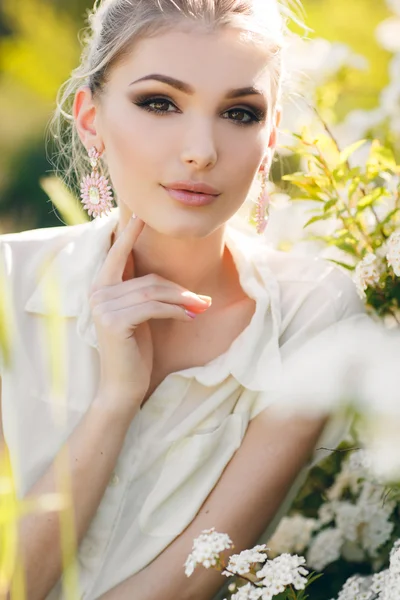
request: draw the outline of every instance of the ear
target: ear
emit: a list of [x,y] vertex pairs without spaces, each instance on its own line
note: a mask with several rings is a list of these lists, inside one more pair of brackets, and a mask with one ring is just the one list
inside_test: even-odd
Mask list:
[[93,97],[90,89],[87,85],[83,87],[79,88],[75,96],[73,108],[73,116],[75,121],[75,125],[79,136],[84,146],[88,149],[94,146],[101,154],[105,148],[98,130],[98,109],[93,100]]
[[268,146],[270,148],[274,151],[276,147],[277,139],[277,133],[281,120],[282,114],[282,110],[280,106],[276,108],[274,121]]
[[281,107],[277,107],[276,111],[273,125],[266,153],[263,160],[259,170],[262,172],[269,171],[272,163],[273,156],[275,151],[277,140],[277,132],[279,125],[281,121],[282,112]]

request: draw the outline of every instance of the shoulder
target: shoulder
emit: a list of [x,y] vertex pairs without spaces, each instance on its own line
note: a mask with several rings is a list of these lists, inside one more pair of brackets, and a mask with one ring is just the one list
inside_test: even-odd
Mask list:
[[255,260],[260,272],[264,272],[263,279],[272,292],[272,310],[278,324],[279,346],[289,352],[298,348],[322,332],[328,330],[334,325],[340,322],[345,326],[345,322],[352,321],[354,317],[366,316],[366,308],[359,296],[350,274],[330,261],[320,257],[311,256],[302,256],[273,249],[262,243],[258,249],[259,253]]
[[281,305],[283,311],[287,313],[303,307],[302,311],[310,311],[310,317],[315,310],[320,311],[323,307],[332,310],[337,320],[344,318],[354,313],[365,312],[365,307],[358,295],[350,273],[324,258],[312,256],[300,256],[284,252],[269,249],[266,258],[268,266],[279,284]]
[[44,259],[55,254],[72,239],[82,234],[87,227],[87,223],[71,226],[62,226],[50,228],[43,228],[16,233],[0,234],[0,258],[2,261],[5,274],[10,276],[14,273],[19,272],[20,267],[24,271],[28,271],[32,266],[36,262],[40,259]]
[[[26,323],[20,319],[25,315],[27,304],[39,286],[49,268],[54,265],[54,269],[58,276],[64,277],[68,270],[75,271],[81,263],[71,258],[71,243],[75,246],[74,241],[84,237],[88,226],[86,223],[82,225],[64,226],[24,231],[19,233],[5,234],[0,235],[0,277],[4,303],[8,306],[8,311],[15,323]],[[67,259],[61,263],[58,258],[64,255]]]

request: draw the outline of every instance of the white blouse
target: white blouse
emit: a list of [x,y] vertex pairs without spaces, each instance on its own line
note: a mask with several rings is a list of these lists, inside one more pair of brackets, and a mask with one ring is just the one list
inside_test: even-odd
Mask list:
[[[257,304],[250,323],[223,354],[205,365],[172,373],[165,378],[133,420],[107,489],[79,549],[79,574],[82,600],[94,600],[150,563],[184,530],[193,519],[243,440],[249,421],[279,399],[279,379],[285,359],[302,349],[303,344],[339,321],[352,323],[356,318],[366,318],[352,281],[333,265],[320,259],[295,256],[270,249],[263,238],[248,235],[230,222],[227,227],[226,243],[234,259],[242,288]],[[88,289],[110,249],[112,232],[117,228],[119,211],[116,207],[111,215],[80,225],[36,230],[0,236],[0,278],[2,269],[6,275],[2,298],[9,311],[8,323],[12,338],[11,363],[1,365],[3,422],[5,435],[10,451],[19,496],[23,497],[47,469],[60,448],[80,421],[94,398],[99,378],[99,357],[95,330],[88,301]],[[279,512],[260,540],[266,540],[289,506],[310,465],[326,455],[316,451],[312,462],[299,474]],[[345,433],[344,424],[331,421],[317,445],[335,447]],[[48,596],[48,600],[64,598],[60,581]]]

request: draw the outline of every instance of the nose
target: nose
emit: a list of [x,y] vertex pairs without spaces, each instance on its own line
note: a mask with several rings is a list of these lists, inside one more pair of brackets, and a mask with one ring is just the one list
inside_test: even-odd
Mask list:
[[209,169],[215,165],[218,157],[212,124],[207,123],[205,119],[199,119],[196,124],[192,124],[185,138],[185,147],[181,154],[181,158],[183,162],[197,168],[198,170]]

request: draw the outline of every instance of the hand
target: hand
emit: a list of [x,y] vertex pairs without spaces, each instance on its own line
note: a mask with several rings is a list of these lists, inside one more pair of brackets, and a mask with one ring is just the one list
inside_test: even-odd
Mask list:
[[165,319],[169,318],[190,322],[195,318],[187,314],[186,310],[196,313],[204,312],[211,304],[211,298],[201,297],[154,273],[136,279],[133,248],[145,224],[138,218],[132,218],[109,252],[101,269],[92,285],[90,293],[90,304],[97,333],[101,365],[101,379],[99,389],[100,394],[112,403],[119,402],[130,405],[133,409],[142,403],[150,383],[153,360],[153,349],[150,328],[148,323],[149,319]]

